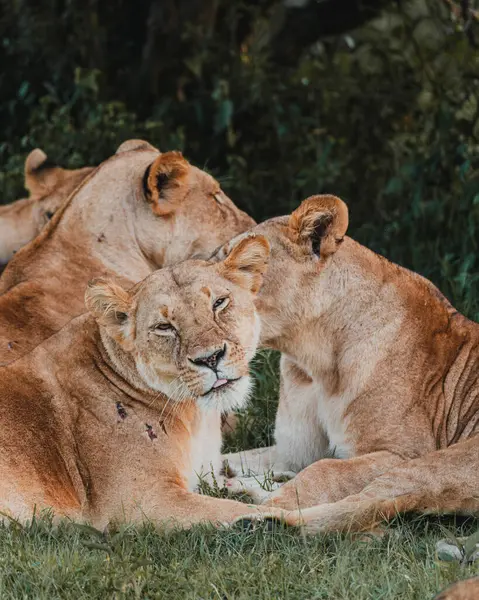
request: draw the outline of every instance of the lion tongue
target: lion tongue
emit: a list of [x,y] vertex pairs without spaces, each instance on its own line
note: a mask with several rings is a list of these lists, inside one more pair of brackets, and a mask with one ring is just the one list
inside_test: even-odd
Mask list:
[[224,385],[228,383],[228,380],[226,379],[217,379],[215,383],[214,383],[212,387],[215,388],[217,388]]

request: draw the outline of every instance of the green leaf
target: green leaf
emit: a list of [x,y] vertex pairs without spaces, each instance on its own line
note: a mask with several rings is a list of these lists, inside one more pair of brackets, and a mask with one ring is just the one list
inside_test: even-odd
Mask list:
[[26,96],[29,90],[30,85],[29,82],[25,81],[21,84],[18,93],[19,98],[24,99]]
[[85,533],[88,533],[102,540],[105,540],[105,534],[101,531],[89,525],[85,524],[74,523],[72,524],[74,528]]
[[84,542],[83,544],[86,548],[90,549],[94,549],[104,551],[109,554],[113,551],[112,550],[110,546],[106,544],[102,544],[91,542]]
[[4,517],[9,520],[11,524],[18,528],[22,530],[26,529],[24,525],[17,519],[15,518],[3,511],[0,511],[0,515]]
[[231,123],[233,112],[233,102],[228,99],[224,99],[220,104],[217,111],[215,121],[215,132],[218,133],[226,129]]
[[465,558],[468,559],[473,555],[476,550],[479,550],[479,530],[476,533],[468,537],[464,544],[464,548]]
[[385,189],[385,194],[388,195],[400,194],[403,190],[404,185],[402,179],[399,177],[392,177],[388,182]]

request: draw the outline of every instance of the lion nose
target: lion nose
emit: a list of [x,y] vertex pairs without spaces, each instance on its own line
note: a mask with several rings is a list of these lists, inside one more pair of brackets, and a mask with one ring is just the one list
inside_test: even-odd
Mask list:
[[205,366],[215,371],[217,368],[220,361],[224,356],[226,352],[226,343],[221,349],[217,349],[207,355],[203,355],[195,358],[190,358],[189,360],[196,365],[201,366]]

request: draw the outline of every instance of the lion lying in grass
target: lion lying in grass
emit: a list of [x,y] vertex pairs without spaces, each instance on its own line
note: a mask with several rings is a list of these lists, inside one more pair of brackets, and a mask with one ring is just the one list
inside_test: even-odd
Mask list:
[[30,152],[25,162],[25,187],[30,193],[29,197],[18,200],[10,204],[0,207],[0,271],[18,250],[34,238],[73,191],[94,168],[88,167],[77,169],[64,169],[49,162],[46,154],[38,148]]
[[[89,285],[85,300],[91,314],[78,317],[27,355],[0,370],[1,391],[0,464],[0,510],[21,521],[31,518],[35,511],[51,507],[57,516],[89,521],[101,528],[113,521],[139,522],[147,519],[156,523],[173,520],[183,526],[202,521],[225,523],[255,511],[281,516],[283,512],[195,494],[200,478],[220,469],[220,413],[245,403],[250,387],[248,363],[255,353],[260,327],[253,303],[269,256],[267,240],[259,236],[241,242],[224,262],[214,265],[195,260],[155,272],[129,291],[106,279]],[[299,515],[284,516],[292,524]]]
[[26,353],[62,327],[67,322],[84,311],[83,293],[88,281],[94,277],[109,275],[131,286],[159,267],[174,264],[189,257],[209,255],[216,247],[255,224],[253,220],[235,206],[210,175],[191,165],[177,152],[161,153],[146,142],[139,140],[131,140],[121,145],[114,156],[105,161],[89,175],[62,206],[37,238],[18,252],[8,265],[0,281],[0,364],[7,364]]
[[[479,325],[459,314],[430,281],[392,263],[345,236],[348,224],[347,206],[335,196],[313,196],[289,216],[269,220],[252,230],[266,237],[271,245],[271,261],[257,305],[262,324],[260,345],[281,351],[281,391],[275,431],[276,447],[226,456],[231,467],[240,473],[244,467],[258,473],[303,470],[269,497],[268,504],[287,509],[302,507],[309,531],[369,529],[382,519],[407,511],[479,513]],[[223,257],[237,242],[233,239],[218,255]]]

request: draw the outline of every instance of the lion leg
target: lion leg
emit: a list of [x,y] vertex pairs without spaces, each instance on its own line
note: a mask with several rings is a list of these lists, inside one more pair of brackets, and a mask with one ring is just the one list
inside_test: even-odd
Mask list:
[[286,509],[306,508],[325,503],[335,502],[360,491],[371,481],[403,460],[400,456],[385,451],[368,454],[349,459],[323,459],[312,464],[271,494],[266,501],[269,505]]
[[286,467],[278,462],[276,455],[276,446],[267,447],[251,449],[234,453],[230,453],[222,455],[222,459],[227,465],[228,471],[233,472],[235,476],[241,477],[262,476],[272,472],[282,471]]
[[131,514],[129,520],[135,522],[141,522],[145,520],[152,521],[160,525],[171,524],[186,528],[199,523],[211,523],[217,525],[231,524],[242,518],[246,519],[257,520],[268,517],[278,520],[290,525],[298,525],[300,516],[296,514],[289,515],[287,511],[280,509],[243,503],[232,500],[211,497],[189,492],[181,488],[170,490],[161,497],[161,501],[154,506],[150,505],[147,510],[140,509]]
[[393,518],[397,514],[412,511],[426,513],[454,513],[479,514],[479,436],[445,449],[436,451],[422,457],[404,462],[375,479],[360,492],[337,502],[302,510],[306,530],[311,533],[342,530],[357,531],[373,529],[379,522]]
[[275,422],[275,436],[276,444],[275,457],[277,462],[285,465],[289,471],[299,472],[306,467],[330,455],[329,441],[318,415],[318,399],[323,392],[320,388],[303,369],[286,356],[282,355],[280,363],[280,391],[278,409]]
[[329,443],[317,415],[318,390],[311,378],[289,358],[282,356],[280,366],[280,394],[275,426],[276,446],[249,450],[222,455],[233,473],[240,479],[253,476],[257,478],[286,476],[290,477],[305,467],[326,456],[328,452]]

